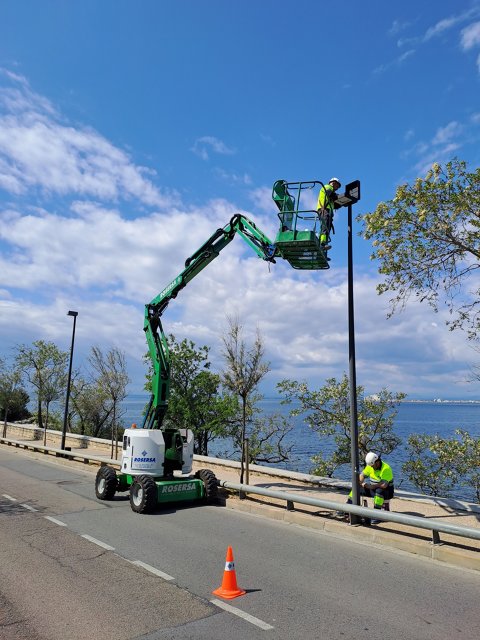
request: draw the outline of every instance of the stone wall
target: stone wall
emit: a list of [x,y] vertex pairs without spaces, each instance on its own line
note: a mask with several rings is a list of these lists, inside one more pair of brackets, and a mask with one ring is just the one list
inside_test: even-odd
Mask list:
[[[74,449],[94,449],[99,452],[111,453],[111,442],[108,440],[68,433],[67,432],[65,440],[65,446]],[[6,437],[14,439],[25,440],[40,441],[43,445],[44,431],[34,424],[27,424],[7,423],[7,430]],[[47,446],[56,447],[61,447],[62,432],[60,431],[47,429]],[[121,449],[121,443],[119,443],[119,449]]]

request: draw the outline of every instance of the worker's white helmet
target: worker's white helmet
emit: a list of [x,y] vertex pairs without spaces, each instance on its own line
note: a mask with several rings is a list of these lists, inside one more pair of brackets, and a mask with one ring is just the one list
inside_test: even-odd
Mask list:
[[336,177],[332,177],[329,181],[329,183],[336,182],[338,183],[341,188],[341,183],[339,179]]
[[369,452],[368,452],[365,458],[365,464],[372,467],[379,458],[379,456],[375,453],[371,451]]

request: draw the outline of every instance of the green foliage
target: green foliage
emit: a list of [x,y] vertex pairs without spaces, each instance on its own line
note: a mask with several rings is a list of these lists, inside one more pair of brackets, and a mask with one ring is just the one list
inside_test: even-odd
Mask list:
[[[22,388],[19,388],[12,391],[7,398],[3,399],[0,397],[0,420],[4,420],[12,422],[28,419],[31,415],[28,409],[28,404],[30,400],[28,393]],[[3,396],[1,389],[0,391],[0,396]]]
[[178,429],[190,428],[193,432],[195,441],[194,448],[195,453],[201,455],[208,455],[208,444],[214,440],[228,435],[230,426],[237,412],[237,402],[234,396],[222,390],[220,376],[210,371],[209,352],[209,347],[205,346],[197,348],[194,342],[184,339],[179,343],[174,336],[170,335],[168,340],[171,363],[171,381],[168,411],[164,421],[164,427],[172,426]]
[[[248,422],[247,430],[248,440],[248,455],[249,463],[259,464],[264,463],[275,464],[289,460],[295,443],[285,444],[285,437],[291,432],[293,428],[285,417],[277,413],[273,413],[266,415],[255,415]],[[241,453],[241,444],[239,434],[241,433],[237,428],[233,440],[237,452]]]
[[[358,217],[364,224],[363,237],[373,241],[374,251],[371,257],[380,261],[379,273],[384,276],[384,280],[377,288],[379,294],[392,293],[390,316],[399,308],[403,307],[412,295],[438,310],[440,302],[446,302],[453,319],[447,323],[451,329],[466,328],[470,339],[475,337],[480,323],[480,289],[474,278],[479,267],[480,249],[480,168],[468,173],[466,163],[455,159],[443,166],[435,163],[424,179],[419,178],[412,184],[403,184],[399,186],[393,199],[378,204],[374,212]],[[473,288],[470,292],[470,282]]]
[[245,439],[249,439],[249,462],[280,462],[288,459],[292,447],[284,444],[285,437],[291,429],[283,417],[278,415],[261,416],[256,404],[264,397],[257,393],[258,385],[270,370],[269,363],[264,362],[264,343],[258,330],[253,343],[249,348],[243,337],[243,328],[238,319],[229,317],[227,333],[222,337],[225,366],[221,376],[225,387],[239,398],[240,404],[239,428],[232,429],[231,434],[234,446],[241,454],[241,465],[240,482],[243,482],[244,462],[246,460]]
[[39,428],[47,429],[50,404],[61,398],[65,392],[67,380],[67,366],[69,354],[60,350],[54,343],[37,340],[32,347],[22,345],[16,346],[16,365],[34,389],[37,401],[37,411]]
[[[255,393],[248,398],[245,415],[246,419],[246,429],[245,436],[248,440],[248,460],[250,464],[254,463],[258,464],[265,463],[274,464],[290,460],[292,451],[295,443],[286,444],[285,440],[287,435],[292,431],[293,427],[289,421],[283,415],[276,413],[266,415],[259,409],[258,405],[263,399],[263,395]],[[230,453],[225,452],[223,456],[237,458],[242,455],[243,443],[242,437],[243,431],[243,412],[238,412],[235,420],[231,426],[229,434],[234,450]],[[245,449],[245,461],[247,458],[247,453]]]
[[[310,390],[307,383],[290,380],[284,380],[277,385],[278,390],[284,397],[283,403],[296,405],[290,411],[291,416],[303,415],[305,423],[323,439],[330,439],[336,447],[331,454],[321,452],[311,459],[315,466],[311,472],[316,475],[332,477],[336,469],[345,464],[351,464],[350,405],[349,381],[345,373],[342,380],[338,381],[334,378],[327,379],[326,384],[318,390]],[[400,444],[401,440],[393,431],[398,404],[406,397],[404,393],[393,393],[383,389],[373,396],[365,396],[363,386],[357,386],[357,404],[359,453],[363,457],[370,449],[387,456]]]
[[[111,432],[111,419],[113,407],[107,390],[96,380],[87,381],[79,377],[73,380],[70,399],[71,415],[68,417],[70,425],[70,430],[85,435],[93,437],[107,437]],[[75,417],[75,424],[71,425],[73,417]]]
[[91,355],[88,359],[93,373],[94,386],[98,388],[101,395],[104,392],[107,398],[106,409],[108,409],[108,417],[111,428],[111,457],[117,457],[118,451],[118,441],[121,427],[120,420],[124,412],[121,408],[121,403],[125,398],[127,394],[126,390],[130,380],[127,372],[125,356],[123,352],[115,346],[105,353],[97,346],[91,347]]
[[29,401],[29,397],[27,393],[21,386],[21,373],[18,367],[14,366],[10,366],[2,359],[0,359],[0,419],[4,421],[3,432],[3,437],[6,437],[6,429],[7,421],[21,420],[30,416],[27,406]]
[[456,437],[444,438],[438,435],[414,434],[409,435],[407,449],[408,461],[402,465],[402,470],[406,477],[420,490],[428,495],[448,497],[460,487],[467,487],[474,492],[476,499],[480,504],[480,438],[473,437],[467,432],[463,430],[455,430]]
[[253,344],[249,349],[243,337],[243,327],[236,318],[228,318],[228,327],[227,332],[222,339],[224,347],[223,353],[226,365],[223,372],[223,382],[227,389],[239,396],[244,404],[255,390],[261,381],[270,370],[269,364],[263,361],[264,355],[264,347],[262,339],[258,331]]

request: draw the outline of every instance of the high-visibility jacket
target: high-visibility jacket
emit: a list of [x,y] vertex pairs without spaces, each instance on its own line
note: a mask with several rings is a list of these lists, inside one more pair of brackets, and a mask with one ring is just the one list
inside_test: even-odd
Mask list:
[[390,466],[386,463],[382,461],[382,465],[380,469],[376,470],[371,466],[367,465],[362,472],[364,477],[369,477],[372,481],[376,483],[386,481],[384,482],[388,482],[389,486],[393,486],[393,472]]
[[321,188],[319,193],[317,205],[317,209],[324,209],[328,211],[333,214],[334,210],[334,200],[333,196],[335,192],[331,184],[326,184]]

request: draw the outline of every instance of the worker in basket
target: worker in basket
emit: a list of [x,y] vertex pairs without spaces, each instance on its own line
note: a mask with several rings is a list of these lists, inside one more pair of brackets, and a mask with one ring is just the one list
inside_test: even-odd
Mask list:
[[334,234],[333,218],[334,216],[334,210],[341,207],[335,203],[339,196],[336,192],[341,186],[339,179],[333,176],[327,184],[322,186],[319,193],[317,205],[317,211],[321,221],[320,241],[326,251],[331,248],[330,241],[330,234],[332,230]]

